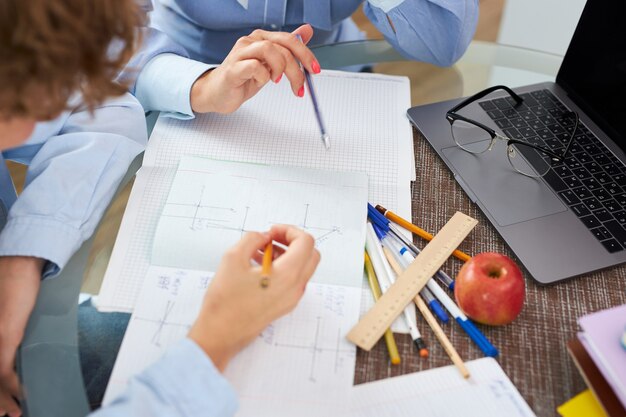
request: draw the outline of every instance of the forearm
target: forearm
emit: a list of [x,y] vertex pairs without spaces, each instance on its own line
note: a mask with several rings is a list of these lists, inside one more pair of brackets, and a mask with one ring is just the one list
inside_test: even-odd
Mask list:
[[452,1],[430,0],[370,0],[364,4],[364,11],[367,16],[385,36],[388,41],[400,52],[409,58],[442,66],[449,66],[459,59],[466,49],[474,34],[478,17],[478,0],[458,0]]

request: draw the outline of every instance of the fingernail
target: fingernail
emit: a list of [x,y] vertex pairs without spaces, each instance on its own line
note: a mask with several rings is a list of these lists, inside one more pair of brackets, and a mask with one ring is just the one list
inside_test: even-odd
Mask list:
[[297,95],[299,96],[297,97],[303,97],[304,95],[304,86],[302,86],[298,91]]
[[320,65],[317,60],[314,60],[311,65],[314,74],[319,74],[321,71]]
[[276,79],[274,82],[277,83],[279,83],[282,78],[283,74],[281,73]]

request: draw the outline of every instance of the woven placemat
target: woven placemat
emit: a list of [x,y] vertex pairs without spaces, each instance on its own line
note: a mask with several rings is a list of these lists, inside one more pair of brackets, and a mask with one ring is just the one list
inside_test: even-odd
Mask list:
[[[540,417],[557,415],[555,408],[586,388],[567,352],[566,342],[575,337],[578,330],[577,317],[590,312],[626,303],[626,266],[620,266],[549,286],[539,286],[531,278],[526,279],[527,290],[525,307],[520,316],[511,324],[500,327],[479,326],[486,336],[501,351],[497,360],[533,410]],[[478,219],[479,224],[459,248],[470,254],[491,251],[503,253],[519,262],[477,206],[472,203],[455,181],[451,173],[420,134],[414,130],[414,138],[417,180],[412,186],[413,218],[422,228],[432,232],[438,231],[457,210]],[[380,341],[370,353],[358,349],[355,377],[356,384],[448,365],[450,361],[423,319],[418,316],[418,326],[429,342],[430,356],[426,359],[419,358],[408,335],[395,335],[403,362],[397,366],[390,366],[385,345]],[[456,324],[447,324],[444,329],[464,361],[483,357],[482,353]],[[455,277],[462,263],[452,258],[445,264],[445,271]],[[419,247],[426,242],[415,240]]]

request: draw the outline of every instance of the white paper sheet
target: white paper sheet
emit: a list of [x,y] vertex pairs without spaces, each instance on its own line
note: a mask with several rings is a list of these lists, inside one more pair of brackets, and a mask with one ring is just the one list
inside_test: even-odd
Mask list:
[[405,218],[411,218],[410,181],[414,177],[411,127],[404,114],[410,105],[408,78],[402,77],[325,71],[316,77],[316,89],[332,141],[331,150],[325,150],[321,142],[310,101],[294,97],[285,81],[277,85],[269,85],[232,115],[206,114],[189,121],[160,118],[155,127],[147,148],[143,166],[137,176],[99,296],[98,308],[104,311],[132,311],[144,278],[150,265],[152,243],[161,211],[164,207],[177,165],[183,155],[207,156],[217,159],[296,166],[344,171],[367,172],[369,179],[369,201],[383,205]]
[[504,417],[531,417],[535,415],[494,358],[483,358],[465,363],[472,376],[467,380],[463,379],[455,366],[449,366],[383,380],[356,386],[351,397],[352,408],[346,415],[364,417],[410,416],[431,417]]
[[365,232],[367,191],[367,176],[363,173],[343,173],[309,169],[228,162],[196,157],[183,157],[161,215],[155,235],[151,265],[216,271],[224,250],[234,245],[248,231],[267,231],[274,223],[293,224],[313,235],[316,240],[315,244],[321,255],[321,260],[313,278],[316,282],[361,288],[362,282],[363,245]]
[[[260,416],[257,404],[261,402],[269,415],[276,416],[292,416],[295,408],[303,410],[297,415],[310,415],[321,410],[336,410],[343,406],[353,384],[356,348],[345,339],[345,334],[358,318],[358,308],[361,293],[359,288],[321,284],[310,282],[302,299],[294,311],[273,323],[250,345],[236,356],[227,368],[225,375],[238,393],[240,405],[238,416]],[[158,359],[169,346],[186,336],[199,311],[204,292],[212,278],[212,273],[151,266],[149,270],[118,355],[104,399],[106,405],[125,388],[129,378],[140,372]]]

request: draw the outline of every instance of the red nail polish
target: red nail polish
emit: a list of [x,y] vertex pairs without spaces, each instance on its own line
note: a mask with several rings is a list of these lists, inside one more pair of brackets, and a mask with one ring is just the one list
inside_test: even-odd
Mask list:
[[313,72],[313,73],[318,74],[321,72],[320,64],[315,60],[314,60],[311,65]]
[[279,83],[282,78],[283,74],[282,73],[276,78],[275,83]]
[[304,86],[302,86],[298,91],[297,95],[299,96],[297,97],[303,97],[304,95]]

